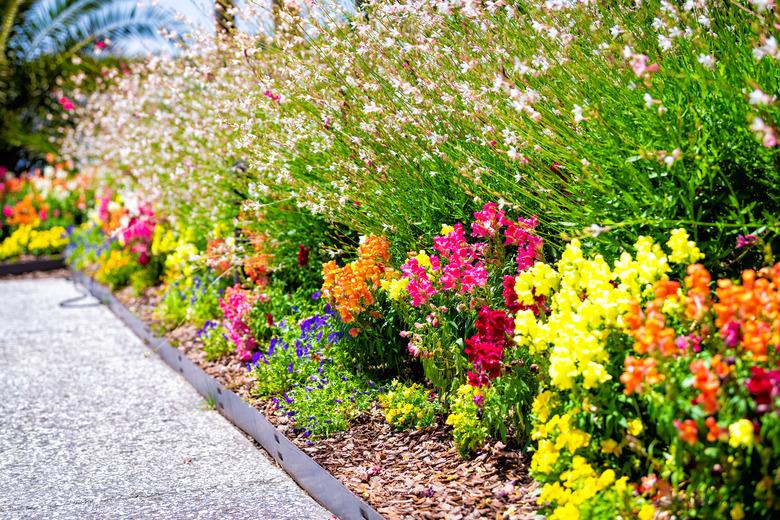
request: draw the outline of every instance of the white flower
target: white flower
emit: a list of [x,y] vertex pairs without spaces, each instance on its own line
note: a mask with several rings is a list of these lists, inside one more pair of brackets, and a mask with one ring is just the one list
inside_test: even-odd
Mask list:
[[767,56],[777,59],[780,55],[778,53],[778,46],[776,38],[774,36],[767,38],[764,44],[752,50],[755,60],[760,60]]
[[774,0],[749,0],[750,4],[759,12],[762,12],[767,10],[771,10],[774,6]]
[[572,111],[573,113],[575,124],[579,124],[581,122],[585,120],[585,118],[583,115],[583,108],[580,106],[575,104]]
[[706,68],[713,69],[716,61],[714,57],[710,55],[700,54],[697,61]]
[[754,105],[768,105],[774,102],[776,96],[770,96],[757,88],[752,91],[749,95],[749,104]]
[[373,103],[368,103],[364,105],[363,110],[364,114],[375,113],[380,113],[384,110],[382,108],[372,102]]
[[658,34],[658,39],[659,45],[663,51],[666,51],[672,48],[672,40],[668,37],[662,34]]

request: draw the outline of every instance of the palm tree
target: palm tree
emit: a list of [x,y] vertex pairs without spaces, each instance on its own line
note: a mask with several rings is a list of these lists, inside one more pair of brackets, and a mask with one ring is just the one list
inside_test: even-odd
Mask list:
[[[0,28],[0,115],[2,119],[0,130],[0,165],[22,152],[37,154],[53,150],[46,131],[47,119],[57,114],[60,110],[52,93],[63,79],[76,72],[96,73],[106,62],[117,61],[116,54],[127,49],[130,42],[159,37],[159,30],[165,28],[174,30],[181,28],[169,11],[156,7],[138,8],[133,0],[0,0],[0,12],[3,18]],[[112,52],[97,56],[94,44],[102,45],[104,41],[112,41]]]

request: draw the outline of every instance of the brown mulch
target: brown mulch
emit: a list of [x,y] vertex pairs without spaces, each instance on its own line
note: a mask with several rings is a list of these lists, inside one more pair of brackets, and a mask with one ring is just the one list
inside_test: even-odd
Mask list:
[[[389,520],[404,519],[514,519],[535,517],[536,482],[528,475],[527,467],[530,457],[516,449],[509,449],[499,442],[487,446],[472,459],[466,460],[457,453],[447,428],[440,422],[425,429],[411,432],[397,432],[385,422],[381,411],[377,406],[357,419],[348,430],[314,442],[293,433],[287,417],[275,414],[275,404],[268,399],[260,400],[252,397],[253,376],[237,358],[229,355],[215,362],[207,361],[196,339],[197,329],[191,325],[182,325],[164,334],[168,341],[177,346],[210,375],[251,403],[298,446],[356,494],[364,499]],[[152,312],[160,297],[158,289],[152,288],[137,297],[129,290],[120,291],[117,296],[126,306],[155,330],[163,328]]]

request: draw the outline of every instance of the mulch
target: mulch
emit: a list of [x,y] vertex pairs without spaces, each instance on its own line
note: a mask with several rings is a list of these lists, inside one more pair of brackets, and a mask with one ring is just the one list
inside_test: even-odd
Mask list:
[[[226,356],[214,362],[207,360],[195,338],[197,330],[193,325],[183,325],[164,334],[167,340],[179,348],[205,371],[263,412],[273,424],[305,452],[337,478],[349,489],[364,499],[389,520],[404,519],[443,519],[458,520],[535,518],[537,485],[528,474],[530,455],[497,442],[487,445],[471,459],[464,459],[457,453],[448,430],[442,420],[425,429],[409,432],[398,432],[385,422],[381,409],[377,405],[354,421],[349,430],[315,442],[295,434],[287,417],[276,413],[275,404],[268,399],[259,400],[252,397],[253,375],[235,356]],[[127,289],[117,293],[118,299],[155,330],[161,330],[161,324],[154,317],[154,308],[159,299],[159,289],[152,288],[137,296]]]

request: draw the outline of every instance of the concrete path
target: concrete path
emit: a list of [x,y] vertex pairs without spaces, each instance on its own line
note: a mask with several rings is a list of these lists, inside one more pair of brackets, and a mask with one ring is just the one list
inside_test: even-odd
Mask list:
[[234,427],[215,411],[211,411],[193,389],[141,343],[106,307],[59,308],[59,301],[78,295],[72,284],[62,279],[0,281],[0,519],[156,518],[326,519],[330,516]]

